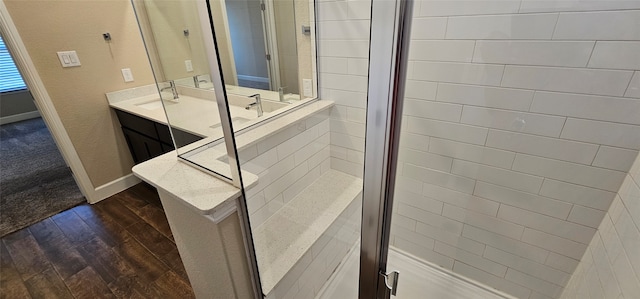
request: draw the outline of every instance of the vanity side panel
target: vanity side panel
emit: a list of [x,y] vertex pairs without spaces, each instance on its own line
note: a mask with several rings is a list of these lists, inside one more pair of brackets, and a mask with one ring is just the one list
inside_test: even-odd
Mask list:
[[[243,239],[238,218],[236,213],[217,224],[205,215],[199,214],[185,205],[180,203],[181,200],[168,193],[158,189],[159,194],[179,252],[195,294],[197,298],[252,298],[244,292],[250,292],[251,288],[235,290],[233,286],[251,286],[244,248],[238,251],[238,244],[242,244]],[[236,272],[242,268],[244,273]],[[244,278],[248,281],[236,281]]]
[[220,233],[226,252],[227,260],[231,274],[232,281],[234,286],[237,298],[253,298],[253,288],[251,280],[250,268],[247,259],[247,255],[245,249],[243,234],[241,226],[239,214],[237,212],[230,215],[218,224]]

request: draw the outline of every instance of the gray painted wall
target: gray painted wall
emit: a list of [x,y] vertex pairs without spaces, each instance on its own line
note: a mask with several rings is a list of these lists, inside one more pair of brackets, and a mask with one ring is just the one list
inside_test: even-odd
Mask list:
[[[31,94],[27,89],[23,91],[19,91],[6,93],[0,93],[0,117],[5,121],[8,117],[15,118],[14,116],[26,113],[36,115],[37,109],[34,103],[33,98]],[[3,120],[2,123],[6,123]]]

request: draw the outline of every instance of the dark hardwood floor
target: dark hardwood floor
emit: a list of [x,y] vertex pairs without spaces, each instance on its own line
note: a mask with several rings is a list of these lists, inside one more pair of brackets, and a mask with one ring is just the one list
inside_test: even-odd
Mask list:
[[0,298],[195,298],[179,255],[157,193],[153,187],[142,183],[93,205],[84,204],[58,214],[2,238],[0,244]]

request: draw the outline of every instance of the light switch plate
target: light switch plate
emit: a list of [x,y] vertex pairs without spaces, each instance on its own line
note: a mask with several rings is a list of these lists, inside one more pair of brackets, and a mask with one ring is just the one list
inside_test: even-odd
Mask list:
[[190,60],[185,60],[185,65],[187,73],[188,72],[193,72],[193,68],[192,61]]
[[124,79],[124,82],[133,82],[134,80],[132,73],[130,68],[123,68],[125,69],[121,69],[122,75]]
[[58,57],[62,66],[62,67],[66,68],[67,67],[71,67],[80,66],[81,64],[76,52],[77,51],[59,51],[61,52],[57,52]]

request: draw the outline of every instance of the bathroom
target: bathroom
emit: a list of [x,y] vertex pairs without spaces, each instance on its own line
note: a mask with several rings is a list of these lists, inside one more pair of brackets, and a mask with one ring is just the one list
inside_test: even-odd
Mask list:
[[[634,298],[640,294],[640,159],[640,1],[547,1],[531,0],[475,1],[292,1],[296,10],[306,8],[308,20],[295,20],[298,89],[278,91],[279,83],[262,92],[263,116],[258,116],[259,102],[229,88],[235,76],[227,75],[217,17],[202,2],[191,2],[200,19],[189,32],[189,40],[201,34],[207,62],[192,61],[193,69],[204,68],[207,75],[193,80],[190,74],[174,80],[163,64],[157,36],[153,36],[158,57],[155,63],[147,29],[137,23],[142,11],[127,1],[3,1],[3,25],[9,15],[34,71],[54,108],[78,159],[76,179],[86,187],[89,202],[96,203],[143,180],[156,186],[196,297],[234,293],[234,298],[347,298],[375,296],[374,292],[390,293],[379,273],[399,270],[397,297],[404,298],[512,298]],[[169,131],[168,148],[136,162],[117,111],[143,109],[147,103]],[[194,104],[206,116],[181,118],[174,109],[193,100],[215,103],[211,109]],[[76,50],[83,66],[62,69],[55,52]],[[107,96],[139,98],[127,108],[110,106]],[[33,22],[33,15],[57,15],[56,22]],[[122,68],[131,70],[133,82],[124,82]],[[173,99],[172,87],[159,94],[173,79],[178,99]],[[304,79],[311,79],[311,96],[306,94]],[[189,121],[204,129],[191,131]],[[178,28],[178,38],[186,38],[183,28]],[[307,36],[301,25],[311,26]]]

